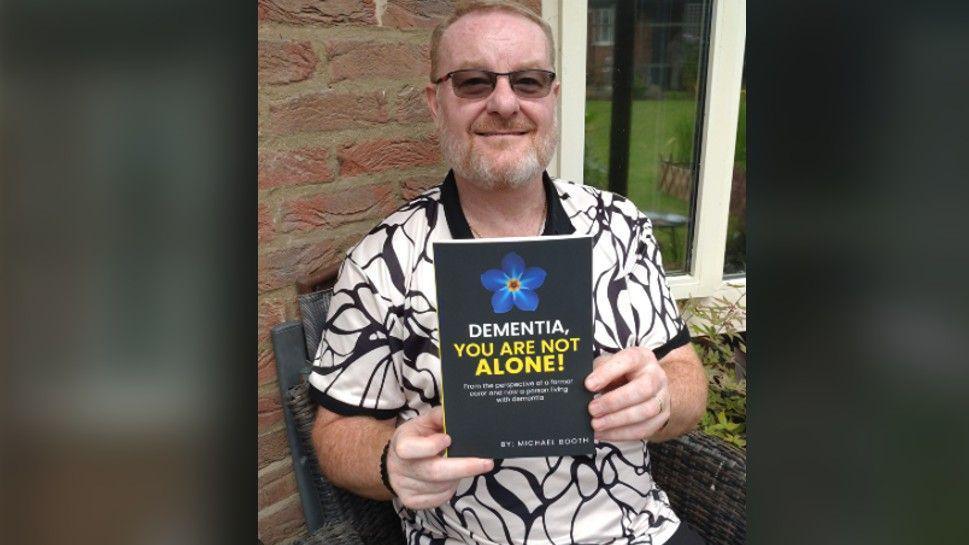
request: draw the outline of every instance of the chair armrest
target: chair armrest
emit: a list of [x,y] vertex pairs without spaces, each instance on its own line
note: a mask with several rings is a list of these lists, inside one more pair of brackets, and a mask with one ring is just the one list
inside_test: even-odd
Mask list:
[[675,512],[711,545],[742,545],[746,538],[746,453],[716,437],[697,431],[676,439],[662,443],[650,444],[651,462],[651,472],[657,483],[668,495]]
[[[357,545],[387,545],[404,543],[399,517],[394,510],[390,502],[375,501],[360,497],[337,487],[327,480],[319,470],[311,436],[317,405],[310,399],[309,390],[311,386],[305,380],[290,390],[286,401],[293,415],[303,454],[310,466],[316,500],[322,511],[323,527],[314,533],[341,532],[346,535],[340,543],[353,543]],[[324,539],[321,543],[331,543]]]
[[349,523],[343,523],[326,525],[315,532],[299,543],[299,545],[363,545],[359,536]]
[[314,480],[316,458],[306,448],[301,441],[293,411],[290,403],[291,389],[302,381],[302,377],[308,369],[302,324],[297,321],[289,321],[271,328],[271,335],[276,364],[278,382],[288,441],[303,512],[309,532],[314,533],[324,525],[324,519]]

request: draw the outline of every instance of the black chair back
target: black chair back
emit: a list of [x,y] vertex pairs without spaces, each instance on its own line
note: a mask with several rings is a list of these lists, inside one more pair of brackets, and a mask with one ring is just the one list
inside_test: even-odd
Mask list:
[[321,338],[332,293],[330,289],[300,294],[297,301],[302,320],[283,323],[272,329],[272,340],[276,359],[278,380],[292,459],[307,528],[316,542],[343,545],[380,545],[404,542],[399,519],[391,503],[363,498],[336,487],[322,475],[312,443],[312,430],[317,406],[309,395],[308,375]]

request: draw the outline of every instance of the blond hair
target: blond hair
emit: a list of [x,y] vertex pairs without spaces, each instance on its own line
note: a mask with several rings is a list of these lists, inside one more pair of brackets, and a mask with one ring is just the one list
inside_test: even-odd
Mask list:
[[519,15],[539,25],[545,34],[547,43],[547,47],[550,66],[554,68],[555,57],[553,36],[550,25],[532,10],[518,3],[507,0],[472,0],[459,3],[453,14],[439,24],[434,30],[431,37],[430,58],[430,77],[433,83],[439,64],[438,58],[441,40],[446,30],[456,21],[462,17],[471,13],[482,12],[495,12],[500,11]]

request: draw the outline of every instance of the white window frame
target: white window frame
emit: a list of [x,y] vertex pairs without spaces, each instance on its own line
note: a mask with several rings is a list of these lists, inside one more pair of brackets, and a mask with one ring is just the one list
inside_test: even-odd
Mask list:
[[[725,296],[734,300],[746,294],[746,275],[724,278],[723,272],[743,67],[746,27],[746,0],[713,0],[701,156],[692,252],[691,269],[682,274],[669,275],[669,283],[675,299],[718,297]],[[551,25],[556,44],[556,68],[561,86],[559,110],[561,144],[549,167],[550,175],[583,183],[585,120],[585,86],[588,2],[573,0],[542,0],[542,15]]]

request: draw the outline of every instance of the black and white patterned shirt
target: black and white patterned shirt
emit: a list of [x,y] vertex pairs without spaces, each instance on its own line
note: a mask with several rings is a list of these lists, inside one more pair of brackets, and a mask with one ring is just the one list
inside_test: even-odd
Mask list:
[[[349,251],[335,286],[325,330],[310,377],[314,399],[329,410],[344,415],[367,415],[380,419],[397,418],[399,424],[440,405],[441,393],[433,241],[473,237],[460,206],[454,175],[449,173],[443,184],[424,193],[392,214]],[[492,472],[462,480],[453,499],[436,509],[409,510],[395,500],[408,544],[437,545],[514,543],[528,545],[586,543],[618,545],[664,543],[680,525],[664,492],[655,485],[649,473],[649,456],[646,441],[597,442],[594,456],[498,459]],[[594,351],[596,356],[636,345],[651,348],[659,359],[690,340],[668,287],[650,222],[628,199],[597,189],[543,176],[548,212],[543,235],[588,234],[593,235]]]

